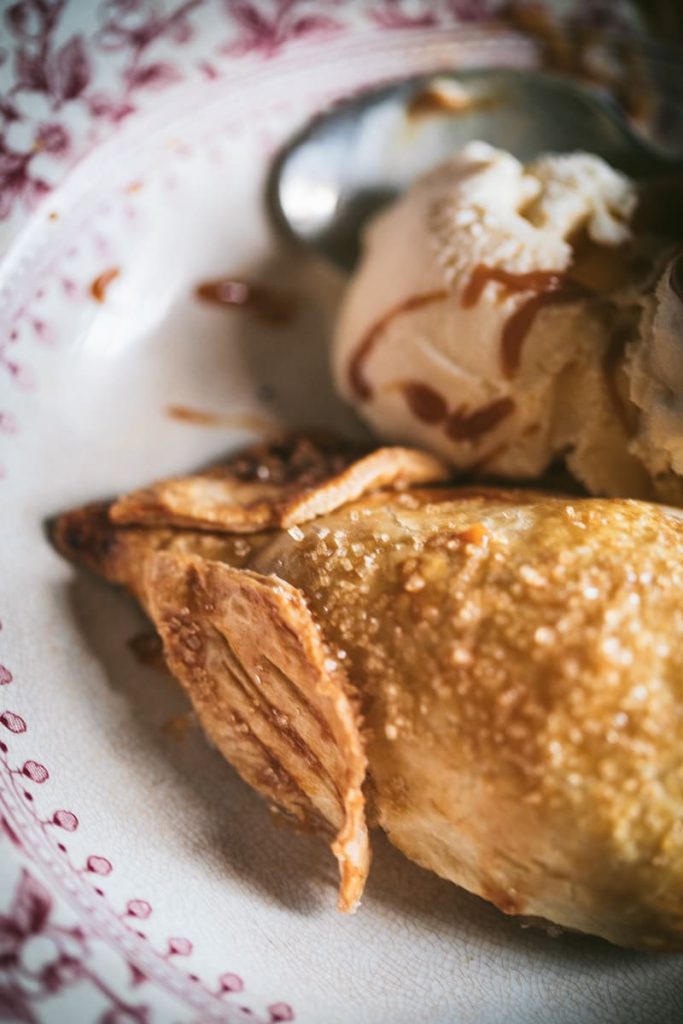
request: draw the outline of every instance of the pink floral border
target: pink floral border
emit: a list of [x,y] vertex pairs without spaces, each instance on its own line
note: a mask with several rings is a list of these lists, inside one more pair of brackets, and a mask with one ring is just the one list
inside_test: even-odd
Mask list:
[[[149,105],[157,92],[192,76],[218,77],[236,56],[252,55],[271,56],[293,40],[340,31],[342,22],[324,10],[343,6],[336,2],[325,4],[312,0],[270,0],[266,5],[240,0],[221,3],[226,32],[224,41],[209,44],[209,31],[213,34],[215,17],[202,19],[208,9],[206,0],[100,0],[88,30],[64,31],[70,6],[66,0],[18,0],[4,11],[4,28],[12,48],[3,55],[9,70],[9,84],[0,101],[0,220],[8,219],[18,205],[28,210],[56,184],[66,168],[126,118]],[[87,121],[87,129],[73,130],[74,118]]]
[[[327,38],[355,29],[381,29],[386,31],[473,24],[492,20],[506,8],[535,6],[530,0],[217,0],[100,0],[92,4],[79,4],[77,0],[15,0],[3,8],[0,61],[0,223],[20,219],[60,181],[70,166],[129,116],[154,104],[158,92],[193,78],[218,78],[229,70],[236,58],[266,59],[299,42]],[[619,0],[576,0],[568,5],[587,23],[620,23]],[[217,9],[224,32],[216,38]]]
[[[206,18],[207,0],[146,0],[100,0],[88,29],[65,31],[69,4],[64,0],[18,0],[4,10],[3,27],[12,49],[4,51],[5,77],[10,79],[0,101],[0,221],[8,219],[17,208],[30,209],[51,189],[71,164],[121,121],[152,103],[157,92],[199,74],[211,79],[220,76],[236,57],[252,56],[271,57],[292,41],[340,32],[348,15],[349,4],[316,0],[236,0],[219,4],[226,33],[220,42],[208,41],[208,30],[215,31],[215,16]],[[383,0],[369,16],[387,24],[416,24],[416,19],[401,15],[401,3]],[[88,120],[87,129],[76,133],[72,127],[75,118]],[[434,23],[434,14],[423,16],[417,23]]]
[[[50,769],[30,757],[15,765],[11,758],[11,737],[28,732],[27,720],[7,708],[0,713],[0,843],[11,846],[23,864],[10,906],[0,916],[0,1019],[34,1022],[42,1005],[66,989],[85,983],[97,989],[109,1005],[100,1019],[101,1024],[148,1023],[154,1014],[145,983],[164,984],[167,979],[157,969],[193,955],[193,941],[183,936],[169,936],[163,950],[154,950],[142,928],[154,912],[151,903],[138,896],[128,899],[122,909],[115,912],[104,930],[91,923],[93,897],[106,900],[103,882],[115,869],[111,860],[99,853],[89,854],[82,865],[74,862],[67,847],[68,837],[80,828],[79,817],[71,810],[59,807],[44,816],[36,809],[35,790],[50,783]],[[172,994],[199,1010],[197,995],[213,1018],[218,1007],[224,1020],[249,1020],[259,1024],[294,1021],[292,1006],[280,1000],[266,1007],[267,1018],[260,1017],[247,1007],[235,1003],[245,986],[241,976],[225,970],[211,987],[196,975],[185,972]],[[76,878],[80,888],[71,894],[88,916],[69,926],[59,921],[58,900],[38,876],[36,857],[36,834],[41,834],[55,859],[61,859],[61,870]],[[122,995],[98,970],[92,951],[93,940],[120,937],[126,930],[130,938],[147,945],[145,957],[128,954],[128,993]],[[38,937],[50,940],[48,952],[43,951],[40,965],[29,964],[25,955],[28,942]],[[0,687],[14,683],[13,672],[0,663]]]
[[[303,42],[319,41],[356,31],[399,32],[427,28],[450,28],[492,22],[506,9],[540,6],[533,0],[98,0],[90,5],[73,0],[0,0],[0,130],[0,259],[37,205],[61,182],[70,169],[133,115],[150,109],[168,89],[198,79],[213,80],[229,74],[236,61],[268,59]],[[15,355],[19,338],[16,322],[0,326],[0,373],[24,390],[33,387],[32,374]],[[621,25],[620,0],[570,0],[569,6],[585,24]],[[0,442],[19,432],[16,417],[0,408]],[[30,327],[39,341],[46,341],[46,325],[34,317]],[[0,481],[6,474],[0,461]]]

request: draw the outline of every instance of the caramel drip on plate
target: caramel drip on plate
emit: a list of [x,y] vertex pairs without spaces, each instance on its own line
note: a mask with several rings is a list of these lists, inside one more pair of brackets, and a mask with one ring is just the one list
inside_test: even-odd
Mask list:
[[171,404],[166,407],[166,413],[169,417],[178,421],[198,426],[213,427],[225,427],[239,429],[250,430],[267,434],[275,430],[277,425],[255,413],[246,412],[230,414],[222,414],[203,410],[179,404]]
[[105,299],[107,290],[109,286],[120,274],[120,270],[115,266],[104,271],[93,280],[90,287],[91,296],[99,303],[103,303]]
[[229,309],[243,309],[253,313],[270,325],[281,326],[289,323],[293,318],[295,311],[295,302],[292,295],[272,290],[260,284],[237,278],[226,277],[204,281],[196,286],[195,293],[200,300]]
[[448,291],[442,289],[411,296],[387,312],[370,327],[358,346],[349,363],[349,384],[354,395],[361,401],[368,401],[373,396],[373,388],[365,374],[365,364],[387,328],[397,317],[437,302],[445,300],[448,296]]
[[523,292],[531,292],[530,297],[511,314],[504,325],[501,340],[501,361],[503,376],[507,379],[514,377],[519,368],[524,342],[539,311],[547,306],[573,301],[587,294],[587,290],[577,283],[568,280],[567,275],[561,272],[540,270],[522,273],[514,273],[503,269],[480,264],[474,270],[463,292],[461,301],[464,308],[470,308],[476,304],[487,284],[492,281],[502,285],[507,295]]

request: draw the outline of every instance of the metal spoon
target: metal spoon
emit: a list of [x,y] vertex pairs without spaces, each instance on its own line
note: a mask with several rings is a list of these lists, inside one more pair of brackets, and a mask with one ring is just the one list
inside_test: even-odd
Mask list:
[[479,139],[508,150],[525,162],[545,152],[580,150],[600,155],[612,165],[637,178],[683,173],[683,163],[659,152],[629,126],[617,105],[602,92],[547,73],[504,70],[473,70],[416,77],[357,95],[314,118],[280,153],[270,172],[267,193],[269,209],[276,223],[286,235],[314,249],[347,271],[357,262],[363,225],[380,207],[397,195],[421,173],[447,158],[471,140]]

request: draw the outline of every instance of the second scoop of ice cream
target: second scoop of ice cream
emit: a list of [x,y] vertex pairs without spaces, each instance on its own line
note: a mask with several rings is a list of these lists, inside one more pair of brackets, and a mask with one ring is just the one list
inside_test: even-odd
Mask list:
[[334,354],[336,377],[340,388],[382,437],[422,444],[448,458],[456,468],[515,478],[535,478],[562,455],[575,476],[596,493],[650,497],[662,490],[671,499],[672,462],[647,437],[648,422],[663,420],[642,408],[651,398],[642,385],[643,367],[650,364],[640,349],[650,347],[662,311],[646,308],[657,301],[656,277],[665,274],[666,244],[635,244],[630,225],[639,201],[635,185],[598,158],[587,154],[549,155],[526,167],[512,156],[482,143],[472,143],[453,159],[428,174],[371,223],[365,238],[364,258],[349,287],[340,316]]

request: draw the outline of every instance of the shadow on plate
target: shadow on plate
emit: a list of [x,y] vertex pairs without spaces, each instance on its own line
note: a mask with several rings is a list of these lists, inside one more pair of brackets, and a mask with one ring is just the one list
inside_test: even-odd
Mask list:
[[406,919],[432,933],[457,935],[461,941],[469,942],[474,953],[480,957],[489,956],[496,950],[516,951],[539,962],[597,966],[607,969],[611,965],[623,969],[626,964],[651,963],[658,956],[618,948],[596,937],[560,931],[550,924],[534,923],[506,915],[486,901],[410,862],[392,845],[384,834],[378,831],[373,834],[373,864],[366,893],[367,902],[378,900],[397,920]]
[[[352,410],[336,393],[330,369],[330,348],[334,320],[344,281],[337,271],[297,249],[280,245],[266,259],[230,273],[228,283],[246,283],[256,296],[266,296],[266,316],[259,312],[260,301],[237,306],[214,304],[214,323],[220,329],[221,317],[230,319],[230,337],[252,382],[253,394],[264,413],[281,423],[285,429],[333,431],[348,437],[371,440],[367,430]],[[271,305],[286,312],[282,317],[267,315]]]

